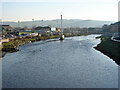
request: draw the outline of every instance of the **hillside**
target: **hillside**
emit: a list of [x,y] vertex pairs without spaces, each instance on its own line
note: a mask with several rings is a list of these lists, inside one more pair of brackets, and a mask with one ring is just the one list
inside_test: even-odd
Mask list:
[[[63,19],[63,26],[64,28],[75,27],[81,27],[79,28],[88,27],[101,27],[105,24],[109,24],[108,25],[115,22],[111,21],[103,21],[91,20],[87,20],[73,19],[68,19],[70,20],[66,19]],[[31,21],[27,21],[21,22],[20,21],[19,26],[17,22],[4,22],[4,24],[8,24],[12,26],[13,27],[19,27],[17,26],[23,27],[28,26],[26,27],[40,26],[48,26],[49,25],[53,27],[58,27],[59,29],[60,25],[60,19],[55,19],[57,20],[37,20],[33,22]]]

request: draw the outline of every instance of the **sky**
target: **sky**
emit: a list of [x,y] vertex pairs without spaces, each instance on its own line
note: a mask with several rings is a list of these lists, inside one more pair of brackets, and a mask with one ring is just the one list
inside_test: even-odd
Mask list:
[[3,22],[4,21],[16,21],[14,22],[21,21],[32,21],[32,19],[37,20],[45,20],[60,19],[60,15],[62,14],[63,15],[63,19],[74,19],[91,20],[96,20],[113,21],[118,21],[118,1],[120,0],[2,0],[0,4],[0,7],[2,7],[0,10],[2,14],[0,16]]

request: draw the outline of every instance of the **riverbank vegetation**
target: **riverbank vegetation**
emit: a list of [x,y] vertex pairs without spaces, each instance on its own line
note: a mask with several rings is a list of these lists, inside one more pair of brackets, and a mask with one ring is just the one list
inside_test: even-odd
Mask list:
[[18,51],[17,47],[24,44],[33,42],[43,40],[55,38],[58,38],[59,36],[60,35],[52,36],[54,35],[50,36],[42,36],[28,37],[20,38],[16,38],[13,40],[8,41],[10,42],[6,42],[2,43],[2,51],[7,52],[14,52]]
[[[8,41],[10,42],[6,42],[2,43],[2,49],[0,49],[4,52],[7,52],[12,53],[18,51],[17,47],[24,44],[29,43],[31,43],[37,41],[51,39],[59,38],[61,36],[59,35],[51,35],[47,36],[49,35],[45,35],[43,36],[38,36],[30,37],[16,38],[13,40]],[[65,34],[65,37],[69,37],[76,36],[87,35],[85,34]]]
[[112,40],[111,39],[112,36],[108,35],[103,35],[99,37],[96,37],[101,39],[101,43],[97,45],[98,46],[94,48],[97,50],[98,50],[108,56],[112,59],[119,65],[120,65],[120,60],[119,62],[120,58],[120,54],[119,56],[120,52],[120,42],[116,42]]

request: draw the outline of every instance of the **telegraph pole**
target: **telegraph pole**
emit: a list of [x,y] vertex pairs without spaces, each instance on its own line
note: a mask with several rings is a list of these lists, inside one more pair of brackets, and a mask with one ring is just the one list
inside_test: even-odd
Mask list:
[[62,21],[62,14],[61,17],[61,33],[60,40],[64,40],[63,30]]

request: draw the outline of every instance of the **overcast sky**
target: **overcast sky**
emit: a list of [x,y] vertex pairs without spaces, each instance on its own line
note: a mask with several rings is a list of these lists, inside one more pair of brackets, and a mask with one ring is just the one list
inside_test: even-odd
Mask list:
[[2,0],[2,20],[7,21],[29,21],[33,19],[38,20],[45,20],[58,19],[60,18],[60,14],[63,14],[63,18],[66,19],[77,19],[88,20],[86,19],[95,20],[113,21],[118,21],[118,1],[120,0]]

